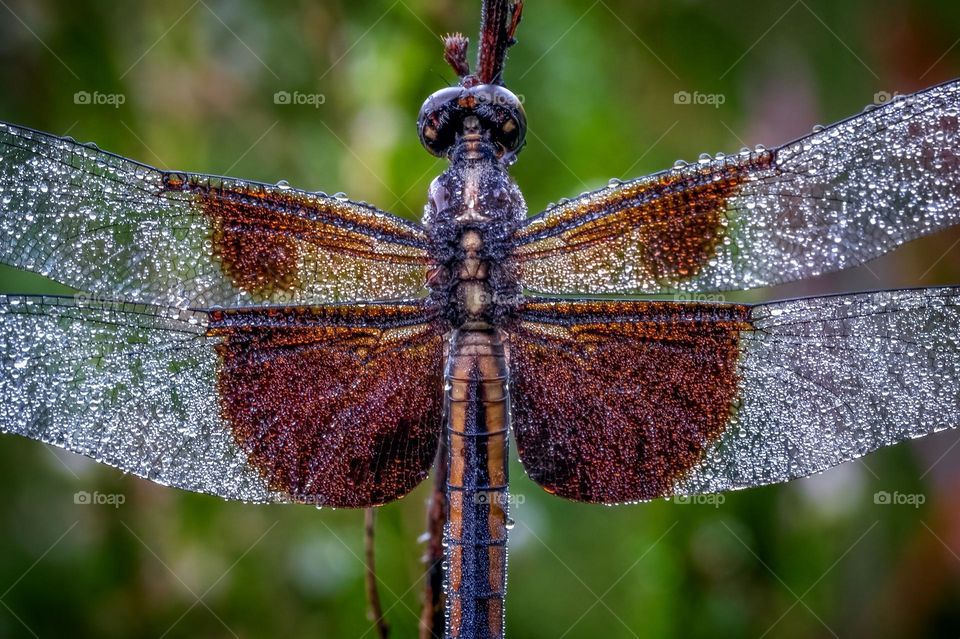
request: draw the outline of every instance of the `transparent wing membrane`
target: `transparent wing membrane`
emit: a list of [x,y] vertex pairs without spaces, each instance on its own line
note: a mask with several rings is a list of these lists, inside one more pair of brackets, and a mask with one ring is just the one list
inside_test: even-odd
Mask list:
[[942,288],[894,291],[786,301],[753,307],[752,330],[743,332],[739,368],[741,394],[729,427],[707,452],[703,460],[675,488],[676,493],[707,493],[775,483],[809,475],[896,443],[960,425],[960,288]]
[[419,227],[367,205],[337,197],[233,179],[162,171],[71,141],[0,122],[0,262],[34,271],[70,286],[106,296],[162,305],[227,306],[262,304],[296,304],[365,299],[413,298],[423,293],[426,238]]
[[744,289],[781,283],[854,266],[875,258],[908,241],[960,223],[960,83],[955,81],[904,97],[841,122],[779,148],[708,159],[584,195],[554,207],[529,220],[517,233],[515,255],[523,266],[523,285],[531,290],[552,294],[651,293]]
[[0,429],[68,449],[163,484],[250,501],[271,501],[272,493],[247,462],[221,418],[216,394],[217,356],[205,334],[207,319],[204,314],[139,305],[77,305],[67,298],[1,296],[0,305]]

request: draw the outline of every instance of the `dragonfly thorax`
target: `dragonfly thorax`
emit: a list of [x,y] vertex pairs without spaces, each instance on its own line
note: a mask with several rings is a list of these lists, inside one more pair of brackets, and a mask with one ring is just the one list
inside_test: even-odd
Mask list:
[[522,195],[476,118],[466,118],[463,131],[450,155],[451,165],[431,183],[423,221],[430,235],[432,265],[427,280],[432,298],[453,326],[460,326],[467,322],[499,323],[519,302],[519,287],[509,249],[509,239],[526,214],[526,206]]

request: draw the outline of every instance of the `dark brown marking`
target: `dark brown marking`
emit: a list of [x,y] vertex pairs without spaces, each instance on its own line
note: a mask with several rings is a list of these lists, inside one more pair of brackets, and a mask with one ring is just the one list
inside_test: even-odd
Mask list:
[[241,309],[212,312],[208,334],[225,338],[216,348],[222,362],[218,382],[221,409],[240,448],[247,453],[250,463],[263,475],[271,488],[299,501],[338,507],[363,507],[382,504],[406,494],[425,477],[435,454],[442,421],[442,335],[429,323],[423,310],[414,305],[360,305],[337,307]]
[[697,275],[704,264],[714,256],[724,236],[724,216],[729,200],[753,173],[771,167],[774,153],[766,152],[741,162],[732,160],[719,170],[693,173],[686,170],[676,170],[579,198],[550,211],[520,229],[515,238],[522,245],[515,254],[523,262],[565,256],[574,268],[603,269],[605,265],[622,265],[624,252],[629,249],[637,253],[644,273],[658,281],[681,281]]
[[290,237],[279,233],[267,239],[262,233],[250,233],[242,224],[222,217],[209,206],[204,209],[211,218],[213,225],[212,235],[214,256],[219,260],[224,271],[237,288],[249,291],[258,298],[267,297],[275,291],[293,291],[302,285],[300,273],[300,252],[296,242]]
[[328,197],[254,184],[226,186],[186,174],[169,173],[164,176],[165,190],[193,193],[198,206],[210,221],[213,256],[220,262],[222,269],[236,287],[249,292],[257,299],[265,299],[277,292],[291,292],[310,283],[304,280],[313,274],[308,263],[311,251],[321,250],[366,261],[382,260],[395,264],[427,264],[425,237],[416,229],[357,204]]
[[514,429],[521,461],[532,478],[550,492],[579,501],[614,503],[651,499],[667,495],[675,481],[700,461],[708,445],[716,440],[728,424],[736,392],[739,331],[749,329],[749,307],[740,305],[720,306],[663,302],[542,302],[525,303],[510,341]]

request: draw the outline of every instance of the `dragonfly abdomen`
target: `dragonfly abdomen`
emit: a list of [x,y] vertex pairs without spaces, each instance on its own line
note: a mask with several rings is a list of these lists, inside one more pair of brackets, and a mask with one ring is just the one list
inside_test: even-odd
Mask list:
[[444,532],[446,612],[446,637],[450,639],[500,639],[503,635],[503,623],[507,552],[508,452],[509,400],[507,386],[507,368],[503,345],[495,327],[458,329],[452,335],[445,379],[446,395],[446,429],[449,470],[447,489],[448,518]]

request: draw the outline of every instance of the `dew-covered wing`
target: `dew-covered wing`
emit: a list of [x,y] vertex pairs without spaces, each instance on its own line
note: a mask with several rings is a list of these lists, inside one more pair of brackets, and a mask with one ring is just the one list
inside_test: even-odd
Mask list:
[[422,228],[370,206],[335,197],[278,186],[210,176],[162,171],[76,142],[0,122],[0,262],[39,273],[72,287],[104,296],[162,305],[223,306],[266,304],[312,304],[351,300],[408,298],[422,295],[427,243]]
[[960,418],[960,288],[883,292],[796,300],[755,306],[691,304],[664,302],[530,301],[523,307],[510,339],[513,425],[521,460],[530,476],[549,491],[574,500],[613,503],[731,490],[780,482],[813,474],[891,444],[958,425]]
[[557,294],[650,293],[746,289],[805,278],[865,263],[909,241],[960,222],[960,82],[955,81],[895,100],[773,150],[748,151],[732,156],[711,158],[584,195],[551,208],[527,221],[517,232],[515,256],[522,265],[524,286],[534,291]]
[[889,445],[960,425],[960,287],[890,291],[788,301],[755,306],[751,315],[752,329],[741,334],[741,353],[738,368],[740,395],[729,426],[702,458],[673,488],[677,494],[711,493],[779,482],[815,473]]
[[166,485],[250,502],[293,501],[322,505],[356,507],[380,504],[404,495],[425,477],[437,447],[442,415],[442,337],[420,304],[404,303],[315,307],[259,307],[210,312],[121,303],[79,302],[73,298],[0,296],[0,430],[53,444]]

